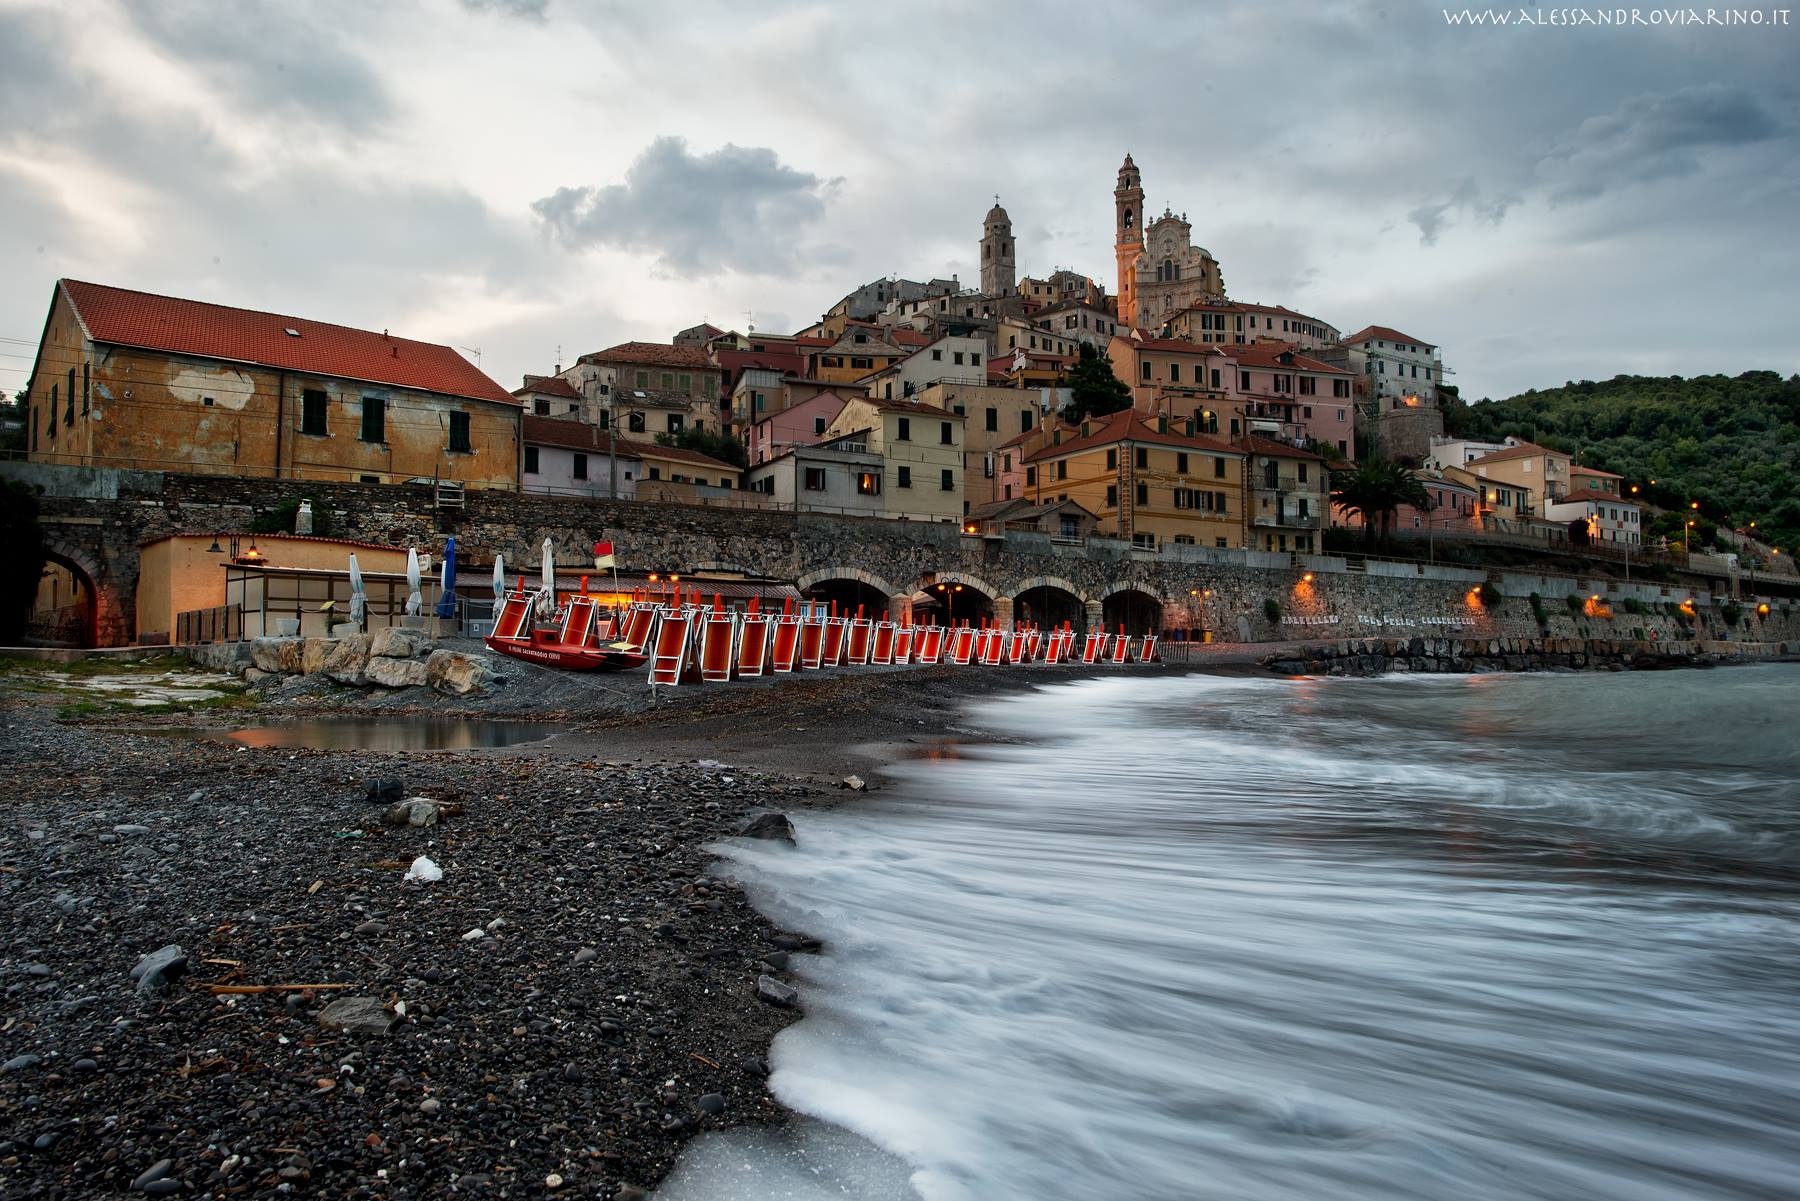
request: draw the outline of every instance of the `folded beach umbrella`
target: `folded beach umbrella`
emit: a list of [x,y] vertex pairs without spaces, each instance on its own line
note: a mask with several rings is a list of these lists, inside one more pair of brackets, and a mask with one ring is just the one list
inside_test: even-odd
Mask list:
[[454,537],[447,539],[441,573],[441,593],[436,610],[438,616],[442,618],[452,618],[455,614],[456,547]]
[[352,552],[349,556],[349,574],[351,591],[350,604],[350,620],[359,626],[363,624],[367,608],[367,602],[364,582],[356,555]]
[[409,589],[408,599],[405,604],[405,613],[409,615],[419,615],[422,611],[422,568],[416,548],[409,547],[406,573]]
[[498,603],[504,600],[506,589],[506,583],[503,554],[496,553],[493,572],[492,585],[495,599]]

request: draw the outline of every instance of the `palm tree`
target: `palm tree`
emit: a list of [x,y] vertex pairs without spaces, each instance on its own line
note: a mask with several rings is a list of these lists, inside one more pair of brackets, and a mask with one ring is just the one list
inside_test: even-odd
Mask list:
[[1334,473],[1332,483],[1332,504],[1361,517],[1366,542],[1374,542],[1378,527],[1382,542],[1388,539],[1399,507],[1409,505],[1423,512],[1431,510],[1432,504],[1428,489],[1402,465],[1388,459],[1370,458],[1352,467]]

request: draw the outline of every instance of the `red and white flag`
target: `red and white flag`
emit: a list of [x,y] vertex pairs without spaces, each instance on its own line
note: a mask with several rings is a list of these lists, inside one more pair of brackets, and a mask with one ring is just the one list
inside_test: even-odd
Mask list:
[[615,566],[614,544],[610,541],[595,542],[593,550],[596,569],[607,569]]

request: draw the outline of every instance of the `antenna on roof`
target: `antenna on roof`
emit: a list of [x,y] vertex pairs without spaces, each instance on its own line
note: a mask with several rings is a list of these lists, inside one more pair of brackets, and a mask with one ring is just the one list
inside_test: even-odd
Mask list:
[[464,346],[460,348],[468,353],[472,354],[475,357],[476,363],[479,369],[482,352],[480,348],[472,348]]

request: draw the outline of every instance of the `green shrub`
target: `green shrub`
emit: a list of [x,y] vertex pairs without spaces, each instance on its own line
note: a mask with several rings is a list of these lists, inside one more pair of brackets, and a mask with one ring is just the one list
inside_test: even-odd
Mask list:
[[1628,613],[1639,616],[1645,615],[1648,611],[1645,605],[1637,599],[1628,597],[1623,600],[1623,606]]
[[1277,625],[1281,622],[1282,610],[1280,603],[1272,597],[1264,600],[1263,611],[1266,620],[1272,625]]
[[1497,587],[1490,583],[1483,583],[1478,592],[1478,599],[1481,606],[1486,609],[1497,608],[1503,599],[1501,594]]
[[1565,599],[1566,605],[1571,614],[1578,615],[1582,613],[1584,608],[1584,599],[1578,595],[1570,594]]
[[1728,627],[1736,627],[1742,622],[1743,612],[1740,606],[1733,602],[1728,602],[1720,607],[1720,613]]
[[1540,593],[1534,591],[1529,594],[1529,602],[1531,610],[1539,626],[1547,626],[1548,622],[1543,605],[1543,599]]

